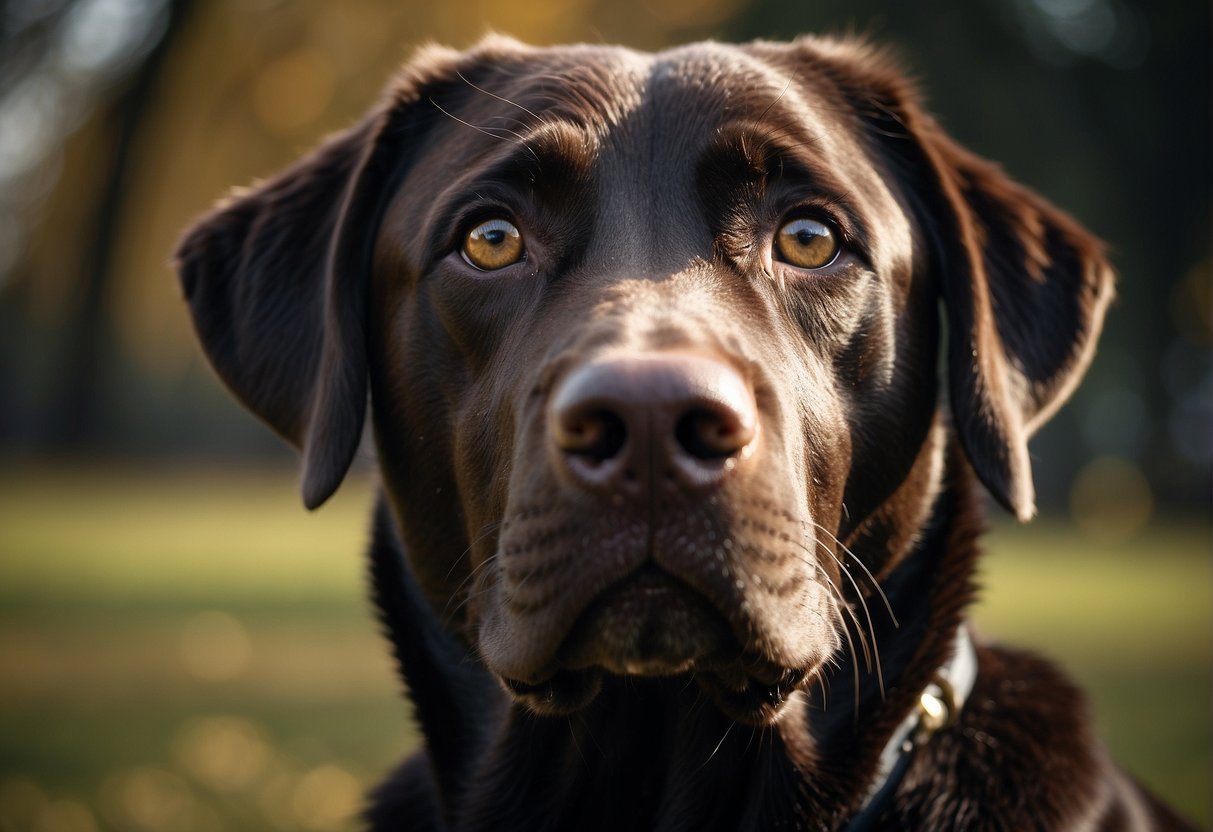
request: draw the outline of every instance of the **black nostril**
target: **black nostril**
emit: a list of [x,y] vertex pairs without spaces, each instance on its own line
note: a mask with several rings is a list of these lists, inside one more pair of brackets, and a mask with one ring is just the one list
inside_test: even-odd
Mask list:
[[585,457],[599,463],[612,459],[620,453],[627,439],[627,430],[624,420],[613,411],[602,409],[587,409],[582,411],[566,414],[557,421],[554,438],[558,447],[566,453]]
[[595,492],[634,495],[648,493],[654,489],[715,487],[753,447],[758,430],[758,416],[753,391],[740,373],[722,361],[694,354],[672,353],[608,356],[579,366],[554,387],[546,409],[547,448],[556,471],[572,485]]
[[725,459],[736,454],[753,439],[753,428],[747,425],[733,411],[704,408],[695,408],[679,418],[675,425],[675,439],[683,451],[693,458],[703,460]]

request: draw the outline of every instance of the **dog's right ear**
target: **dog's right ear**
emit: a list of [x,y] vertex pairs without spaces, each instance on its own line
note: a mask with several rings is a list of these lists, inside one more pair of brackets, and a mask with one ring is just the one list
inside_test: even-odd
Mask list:
[[384,209],[410,158],[406,143],[417,141],[433,108],[418,106],[424,91],[458,76],[459,53],[431,47],[418,56],[398,78],[381,106],[353,128],[339,134],[274,178],[230,197],[186,232],[176,251],[175,262],[199,339],[216,372],[239,400],[303,453],[303,500],[310,509],[322,504],[341,483],[360,442],[367,404],[367,301],[372,248]]
[[[305,455],[305,501],[310,508],[320,504],[340,481],[360,441],[366,396],[365,350],[355,334],[327,333],[327,295],[339,285],[362,282],[342,279],[330,260],[343,218],[351,209],[347,197],[378,131],[378,115],[331,139],[270,181],[237,192],[190,228],[176,249],[175,261],[198,337],[217,374],[241,402]],[[365,305],[356,286],[341,287],[344,302]],[[308,479],[325,481],[325,488],[306,486]]]

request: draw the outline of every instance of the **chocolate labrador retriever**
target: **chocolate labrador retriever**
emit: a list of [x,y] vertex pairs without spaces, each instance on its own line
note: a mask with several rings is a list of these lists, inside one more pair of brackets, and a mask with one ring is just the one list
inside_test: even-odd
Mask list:
[[374,795],[368,817],[374,830],[1179,829],[1186,825],[1116,769],[1092,734],[1080,693],[1040,658],[973,640],[966,624],[981,525],[976,481],[1022,521],[1035,511],[1027,440],[1071,392],[1089,361],[1113,287],[1100,243],[1060,211],[955,144],[926,113],[888,59],[863,43],[807,38],[788,44],[700,44],[651,55],[598,45],[535,49],[496,36],[463,53],[428,48],[406,67],[372,114],[272,180],[233,196],[186,234],[176,258],[198,334],[215,369],[238,398],[303,453],[303,501],[315,509],[338,487],[360,443],[368,402],[382,481],[370,554],[374,593],[426,742]]

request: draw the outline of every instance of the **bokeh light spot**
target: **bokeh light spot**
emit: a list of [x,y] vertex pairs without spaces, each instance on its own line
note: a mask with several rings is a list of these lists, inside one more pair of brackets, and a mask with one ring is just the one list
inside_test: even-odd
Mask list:
[[56,800],[45,804],[32,827],[33,832],[98,832],[99,826],[93,815],[85,805],[73,800]]
[[1087,536],[1094,540],[1111,543],[1125,540],[1140,532],[1150,520],[1154,507],[1154,498],[1149,484],[1141,470],[1131,462],[1119,457],[1105,456],[1094,460],[1083,467],[1071,486],[1070,499],[1071,513],[1078,528]]
[[21,829],[30,827],[48,803],[48,799],[44,791],[31,779],[22,777],[7,780],[0,785],[0,829]]
[[189,721],[179,733],[174,744],[175,757],[183,770],[197,781],[218,792],[236,792],[246,790],[252,786],[265,774],[272,754],[264,731],[252,721],[236,717],[217,716],[197,718]]
[[298,825],[291,810],[291,799],[298,780],[296,773],[285,765],[275,765],[272,772],[259,787],[255,802],[264,817],[274,826],[286,829],[297,828]]
[[181,778],[169,772],[150,767],[137,767],[116,774],[102,786],[101,798],[115,826],[134,832],[162,832],[167,829],[182,832],[199,828],[199,821],[204,815],[188,784]]
[[329,764],[319,766],[305,773],[296,784],[291,797],[291,806],[297,822],[305,828],[313,830],[327,830],[338,826],[356,814],[362,805],[362,786],[354,776],[340,767]]

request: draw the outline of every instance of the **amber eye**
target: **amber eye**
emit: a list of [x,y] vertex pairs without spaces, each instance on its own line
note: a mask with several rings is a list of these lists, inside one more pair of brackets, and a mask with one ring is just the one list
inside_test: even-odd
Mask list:
[[830,265],[841,251],[837,233],[825,223],[809,218],[798,218],[785,223],[779,230],[776,236],[776,247],[779,259],[795,267],[807,269],[819,269]]
[[475,268],[486,271],[498,270],[523,260],[524,252],[522,237],[517,227],[507,220],[497,218],[480,223],[467,234],[463,241],[462,254],[465,260]]

